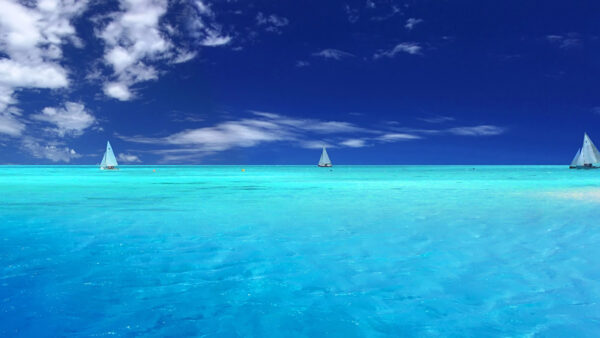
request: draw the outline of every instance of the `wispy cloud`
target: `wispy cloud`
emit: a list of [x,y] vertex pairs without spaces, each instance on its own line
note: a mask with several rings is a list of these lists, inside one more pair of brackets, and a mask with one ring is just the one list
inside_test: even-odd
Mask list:
[[367,141],[364,139],[348,139],[341,142],[340,141],[340,145],[353,148],[359,148],[367,146]]
[[408,19],[407,20],[405,26],[408,30],[412,30],[415,26],[423,21],[422,19],[414,18],[410,18]]
[[395,56],[400,53],[406,53],[412,55],[417,55],[421,54],[422,48],[418,43],[410,42],[398,43],[393,49],[387,50],[381,50],[373,55],[376,60],[383,57],[387,57],[391,58]]
[[359,12],[357,9],[353,8],[346,4],[343,8],[347,18],[350,23],[356,23],[359,19]]
[[318,52],[313,53],[313,56],[323,57],[324,58],[338,60],[349,57],[354,57],[354,55],[350,53],[343,51],[335,49],[325,49]]
[[564,35],[548,35],[545,37],[547,41],[554,45],[555,45],[562,49],[569,49],[581,46],[581,40],[578,33],[569,33]]
[[256,17],[257,24],[264,27],[266,31],[277,33],[281,33],[281,29],[289,24],[289,20],[287,18],[273,14],[267,15],[261,12],[259,12]]
[[488,136],[499,135],[505,133],[506,129],[502,127],[491,125],[478,125],[476,126],[460,127],[456,127],[448,129],[447,128],[447,132],[457,135],[466,136]]
[[310,65],[310,63],[306,61],[302,61],[300,60],[296,62],[295,67],[300,68],[306,67]]
[[416,119],[429,123],[442,123],[454,121],[456,119],[453,117],[448,116],[434,115],[436,116],[424,117],[420,117]]
[[120,153],[118,156],[118,160],[122,162],[129,163],[138,163],[142,162],[138,156],[136,155],[124,153]]
[[428,136],[439,135],[480,136],[498,135],[504,132],[504,128],[490,125],[464,126],[442,129],[417,129],[390,127],[383,129],[366,128],[346,121],[332,121],[316,119],[299,118],[267,112],[257,111],[250,111],[248,117],[221,122],[213,125],[192,129],[188,129],[162,137],[131,136],[117,135],[122,139],[129,142],[153,145],[157,148],[151,153],[161,156],[164,162],[173,162],[187,160],[196,160],[212,154],[235,148],[248,148],[276,142],[287,142],[294,146],[305,148],[336,147],[359,148],[384,143],[414,141]]

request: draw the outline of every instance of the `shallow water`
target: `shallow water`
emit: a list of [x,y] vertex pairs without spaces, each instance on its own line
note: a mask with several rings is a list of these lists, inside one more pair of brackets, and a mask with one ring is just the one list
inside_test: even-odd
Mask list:
[[387,336],[596,336],[600,329],[600,193],[600,171],[576,171],[556,166],[424,166],[336,166],[332,170],[310,166],[182,166],[124,167],[118,172],[101,172],[95,167],[0,166],[0,336],[255,336],[310,337],[319,336],[360,337]]

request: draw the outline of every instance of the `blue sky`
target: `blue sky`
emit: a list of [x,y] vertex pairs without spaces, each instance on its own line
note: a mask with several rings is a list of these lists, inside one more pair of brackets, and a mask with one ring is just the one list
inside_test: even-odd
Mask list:
[[100,1],[48,0],[32,1],[0,0],[0,164],[99,164],[106,140],[110,140],[122,164],[315,164],[322,145],[327,145],[333,164],[567,164],[581,144],[584,130],[600,143],[600,100],[598,95],[600,72],[600,3],[592,1],[368,1],[274,1],[142,0]]

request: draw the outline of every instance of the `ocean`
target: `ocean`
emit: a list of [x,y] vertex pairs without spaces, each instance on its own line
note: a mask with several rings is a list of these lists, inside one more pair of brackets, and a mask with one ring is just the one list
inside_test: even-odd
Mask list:
[[123,166],[119,172],[101,171],[91,166],[0,166],[0,336],[42,337],[46,336],[255,337],[405,337],[599,336],[600,328],[600,170],[570,170],[565,166],[336,166],[331,169],[312,166]]

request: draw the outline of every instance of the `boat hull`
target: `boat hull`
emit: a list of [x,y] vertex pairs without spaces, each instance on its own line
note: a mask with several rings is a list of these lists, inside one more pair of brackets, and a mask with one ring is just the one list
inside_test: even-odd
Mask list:
[[332,167],[332,165],[318,165],[318,167]]
[[590,166],[570,166],[569,169],[582,169],[586,170],[591,169],[600,169],[600,167]]

